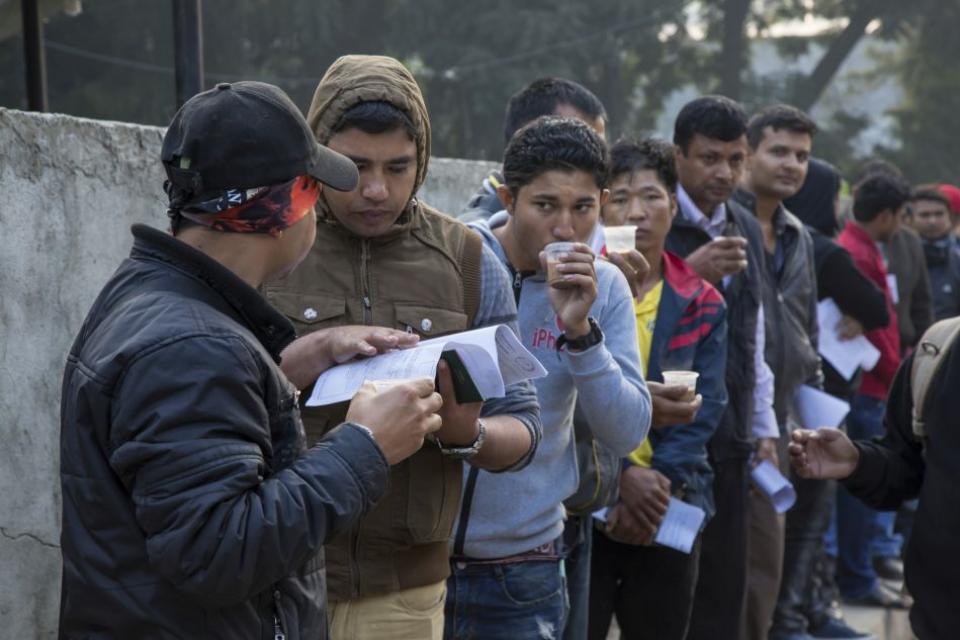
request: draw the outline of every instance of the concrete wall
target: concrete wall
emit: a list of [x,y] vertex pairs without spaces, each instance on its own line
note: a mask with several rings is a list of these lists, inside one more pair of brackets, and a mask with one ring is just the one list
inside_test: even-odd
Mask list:
[[[30,114],[0,108],[0,389],[0,549],[0,638],[55,637],[59,599],[59,400],[62,366],[71,342],[97,292],[130,248],[129,226],[139,221],[161,227],[166,223],[159,152],[163,129],[53,115]],[[428,182],[420,192],[424,200],[443,210],[456,212],[490,169],[491,163],[433,158]]]

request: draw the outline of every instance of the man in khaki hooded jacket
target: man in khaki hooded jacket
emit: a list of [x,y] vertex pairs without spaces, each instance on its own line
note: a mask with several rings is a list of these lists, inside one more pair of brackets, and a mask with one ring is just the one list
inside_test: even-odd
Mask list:
[[[516,309],[507,272],[474,231],[418,201],[415,196],[426,175],[430,149],[430,123],[420,90],[410,72],[393,58],[374,56],[346,56],[333,63],[318,86],[307,119],[318,140],[355,161],[361,178],[354,192],[325,194],[319,203],[317,238],[309,255],[289,277],[266,285],[267,298],[293,321],[300,335],[326,327],[359,324],[402,329],[426,338],[506,322],[516,330]],[[327,568],[332,638],[442,638],[445,579],[449,575],[448,542],[460,505],[463,460],[486,470],[516,470],[529,463],[540,437],[541,425],[535,391],[529,382],[508,387],[506,396],[481,403],[459,404],[454,397],[449,370],[442,363],[439,372],[443,424],[434,443],[428,441],[416,455],[391,468],[389,492],[366,517],[327,546]],[[340,421],[344,406],[336,405],[302,412],[309,439],[316,440]],[[284,371],[309,370],[312,355],[308,346],[284,356]]]

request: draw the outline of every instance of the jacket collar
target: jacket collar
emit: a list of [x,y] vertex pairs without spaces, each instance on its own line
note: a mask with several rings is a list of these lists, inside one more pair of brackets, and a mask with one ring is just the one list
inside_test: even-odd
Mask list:
[[693,299],[703,289],[703,281],[688,263],[678,256],[665,250],[662,255],[664,280],[677,295],[685,300]]
[[295,332],[291,323],[262,297],[259,292],[217,261],[166,233],[146,225],[137,224],[132,226],[134,244],[131,254],[131,259],[150,260],[163,263],[193,278],[215,292],[233,314],[252,331],[275,360],[279,363],[281,351],[295,338]]
[[[773,220],[773,225],[776,235],[780,236],[789,228],[796,231],[803,224],[795,216],[791,215],[781,202],[777,207],[774,213]],[[734,194],[733,199],[756,216],[756,197],[750,192],[740,188]]]

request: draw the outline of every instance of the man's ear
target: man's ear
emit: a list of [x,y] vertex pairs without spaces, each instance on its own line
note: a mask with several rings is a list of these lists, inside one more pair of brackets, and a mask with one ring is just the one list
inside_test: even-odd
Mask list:
[[505,185],[502,184],[496,188],[497,195],[503,204],[508,214],[512,216],[514,212],[515,200],[513,192]]
[[608,202],[610,195],[610,190],[605,188],[601,191],[599,203],[601,209]]
[[678,204],[677,197],[675,192],[671,192],[669,195],[670,205],[670,214],[671,218],[675,217],[678,210]]

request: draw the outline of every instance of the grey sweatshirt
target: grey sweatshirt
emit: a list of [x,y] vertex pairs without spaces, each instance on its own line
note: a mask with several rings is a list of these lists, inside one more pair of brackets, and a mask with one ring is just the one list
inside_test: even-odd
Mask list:
[[[465,503],[455,529],[454,551],[462,539],[462,555],[472,558],[501,558],[528,551],[557,538],[562,533],[564,513],[562,501],[574,492],[579,482],[574,443],[573,414],[578,401],[596,439],[619,455],[625,456],[639,445],[647,434],[651,418],[651,401],[641,371],[632,295],[625,279],[616,267],[604,261],[597,261],[598,295],[589,315],[597,321],[604,334],[603,342],[582,352],[556,351],[556,341],[562,334],[548,296],[548,286],[542,272],[523,280],[518,308],[518,320],[521,342],[545,366],[549,375],[534,382],[541,409],[543,436],[532,462],[523,470],[509,474],[496,474],[478,470],[470,495],[470,466],[465,467]],[[505,265],[509,262],[499,242],[490,231],[506,222],[506,214],[497,214],[489,221],[472,224]]]

